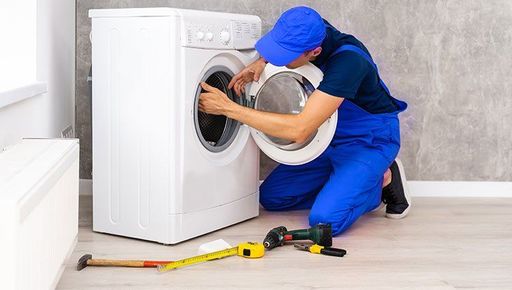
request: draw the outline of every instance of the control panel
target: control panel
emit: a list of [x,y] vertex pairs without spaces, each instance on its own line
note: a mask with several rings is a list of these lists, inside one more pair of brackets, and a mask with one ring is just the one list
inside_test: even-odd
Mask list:
[[[202,18],[201,15],[194,13],[194,15],[187,15],[183,18],[182,25],[182,45],[189,47],[215,49],[252,49],[257,41],[261,36],[261,22],[258,17],[249,15],[237,15],[225,13],[211,13],[205,13]],[[249,19],[243,19],[239,16],[245,16]]]

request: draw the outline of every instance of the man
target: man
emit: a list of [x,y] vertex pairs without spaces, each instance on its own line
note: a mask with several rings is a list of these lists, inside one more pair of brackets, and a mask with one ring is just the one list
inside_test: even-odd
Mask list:
[[311,63],[322,69],[324,76],[318,87],[309,97],[303,111],[295,115],[259,111],[238,105],[229,99],[223,92],[204,83],[200,84],[205,91],[200,96],[199,109],[210,114],[221,114],[246,124],[269,135],[300,143],[305,142],[312,133],[337,110],[338,122],[335,134],[328,148],[316,159],[306,164],[297,166],[279,165],[260,186],[260,203],[266,209],[271,211],[310,209],[309,222],[311,226],[320,223],[328,223],[332,225],[334,236],[344,231],[365,213],[379,208],[381,201],[386,203],[386,217],[401,218],[406,216],[410,207],[410,201],[407,193],[404,189],[400,163],[395,161],[400,145],[398,113],[406,109],[407,104],[392,97],[384,83],[380,80],[377,69],[364,45],[354,37],[340,32],[323,19],[316,11],[308,7],[295,7],[283,13],[273,28],[256,43],[256,48],[261,57],[234,76],[229,85],[239,95],[244,93],[245,85],[258,79],[268,62],[276,66],[295,68]]

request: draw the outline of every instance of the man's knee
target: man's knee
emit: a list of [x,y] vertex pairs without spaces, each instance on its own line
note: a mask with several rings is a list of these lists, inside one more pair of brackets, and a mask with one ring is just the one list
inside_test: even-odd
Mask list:
[[259,192],[260,192],[259,199],[261,206],[267,210],[272,211],[276,211],[281,209],[285,206],[283,203],[284,199],[281,195],[271,183],[265,181],[260,185]]
[[263,194],[260,191],[260,196],[259,201],[262,207],[267,210],[272,211],[272,210],[276,210],[279,208],[279,204],[276,201],[276,200],[268,196]]
[[273,200],[272,202],[271,192],[269,189],[268,183],[265,181],[260,185],[259,190],[259,199],[260,203],[265,209],[270,210],[273,208],[274,204]]
[[267,210],[272,211],[293,210],[310,209],[314,201],[316,196],[314,192],[305,192],[303,193],[295,191],[289,187],[277,186],[265,186],[265,182],[260,188],[260,204]]

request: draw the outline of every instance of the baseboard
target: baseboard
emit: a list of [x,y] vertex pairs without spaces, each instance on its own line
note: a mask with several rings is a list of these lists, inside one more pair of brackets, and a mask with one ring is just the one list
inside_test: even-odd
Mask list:
[[79,182],[79,195],[89,196],[92,195],[92,179],[80,179]]
[[495,182],[463,181],[408,181],[408,185],[412,196],[419,197],[505,197],[512,198],[512,182]]
[[[468,181],[408,181],[408,185],[412,196],[419,197],[505,197],[512,198],[512,182]],[[92,179],[80,179],[80,195],[92,195]]]

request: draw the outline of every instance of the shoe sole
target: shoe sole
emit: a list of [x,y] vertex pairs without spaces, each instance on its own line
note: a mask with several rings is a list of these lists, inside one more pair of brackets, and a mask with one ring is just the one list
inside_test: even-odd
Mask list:
[[402,185],[404,189],[404,195],[408,204],[408,207],[400,214],[396,214],[386,213],[386,217],[392,219],[401,219],[407,216],[412,205],[411,200],[409,193],[409,189],[407,183],[406,177],[402,162],[397,158],[395,160],[397,164],[400,174]]

